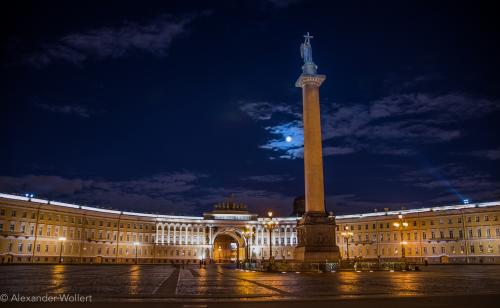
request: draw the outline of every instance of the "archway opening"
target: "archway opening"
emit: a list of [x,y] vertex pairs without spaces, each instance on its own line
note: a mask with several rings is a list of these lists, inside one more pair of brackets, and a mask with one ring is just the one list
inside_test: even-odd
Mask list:
[[238,240],[232,236],[227,234],[220,234],[214,239],[213,250],[213,258],[215,262],[220,263],[237,263],[238,260],[241,260],[240,248],[240,244]]

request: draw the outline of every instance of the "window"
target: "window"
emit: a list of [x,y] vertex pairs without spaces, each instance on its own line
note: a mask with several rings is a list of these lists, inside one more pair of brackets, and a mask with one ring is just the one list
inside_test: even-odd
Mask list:
[[22,243],[18,243],[18,252],[22,252],[23,248],[23,244]]
[[452,220],[450,217],[448,220],[448,224],[452,224]]
[[484,251],[483,246],[481,243],[479,246],[479,253],[483,253]]
[[444,232],[442,231],[440,231],[440,238],[443,239],[444,237]]
[[433,246],[432,249],[432,253],[435,254],[436,252],[436,247]]
[[417,226],[417,222],[415,221],[413,221],[413,226],[416,227]]
[[488,244],[488,253],[492,253],[493,251],[493,246],[490,244]]
[[432,220],[430,220],[430,225],[434,225],[434,221]]
[[486,237],[489,238],[491,237],[491,232],[489,228],[487,229],[486,230]]
[[10,232],[14,232],[15,228],[15,224],[16,223],[12,222],[10,224],[9,230]]
[[14,217],[16,217],[16,211],[14,210],[11,211],[11,216]]
[[482,234],[482,230],[481,229],[477,229],[477,234],[478,238],[481,238]]
[[475,216],[475,222],[479,222],[480,221],[479,216]]
[[475,253],[475,249],[474,245],[470,245],[470,251],[471,253]]
[[452,239],[454,238],[454,234],[453,230],[449,230],[449,238]]
[[3,216],[5,215],[5,209],[1,208],[3,209],[0,209],[0,215]]
[[484,221],[489,221],[489,219],[488,215],[485,215],[484,217]]
[[445,246],[441,246],[441,253],[443,253],[444,255],[445,251]]
[[469,238],[473,238],[473,233],[472,229],[467,230],[469,231]]
[[457,220],[458,223],[462,223],[462,219],[460,216]]
[[431,231],[431,238],[434,239],[435,239],[435,232],[433,231]]
[[459,230],[459,239],[463,239],[463,231],[461,230]]
[[425,241],[426,237],[426,232],[423,232],[422,235],[422,237]]
[[27,216],[27,212],[23,212],[22,218],[26,218]]

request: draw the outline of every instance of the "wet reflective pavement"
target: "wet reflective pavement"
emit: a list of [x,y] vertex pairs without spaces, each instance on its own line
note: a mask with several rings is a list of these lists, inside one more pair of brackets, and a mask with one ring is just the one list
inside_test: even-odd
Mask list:
[[178,268],[168,265],[15,265],[0,267],[0,293],[7,294],[16,293],[27,296],[49,294],[60,294],[77,293],[83,296],[92,295],[93,301],[111,301],[188,302],[205,303],[218,302],[218,306],[225,301],[232,302],[231,307],[240,302],[266,304],[266,302],[285,303],[287,307],[291,307],[305,300],[333,301],[338,300],[395,299],[432,297],[437,304],[439,298],[456,299],[460,297],[481,296],[479,300],[496,301],[500,298],[500,266],[434,266],[424,267],[420,272],[348,272],[326,273],[271,273],[236,270],[233,266],[212,265],[205,269],[200,269],[196,266]]

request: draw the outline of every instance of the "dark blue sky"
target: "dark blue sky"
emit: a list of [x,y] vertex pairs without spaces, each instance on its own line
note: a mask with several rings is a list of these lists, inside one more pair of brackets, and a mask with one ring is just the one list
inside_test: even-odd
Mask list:
[[293,86],[302,69],[299,48],[304,32],[313,34],[313,56],[320,72],[328,77],[321,89],[326,206],[337,213],[365,212],[387,207],[393,209],[457,203],[464,197],[477,201],[500,200],[500,146],[499,29],[493,7],[476,3],[461,7],[455,2],[417,2],[295,1],[255,1],[79,2],[24,3],[3,11],[1,115],[0,192],[23,194],[30,191],[42,198],[146,212],[199,214],[231,194],[258,213],[273,208],[282,215],[290,214],[294,197],[303,194],[303,162],[301,158],[301,91]]

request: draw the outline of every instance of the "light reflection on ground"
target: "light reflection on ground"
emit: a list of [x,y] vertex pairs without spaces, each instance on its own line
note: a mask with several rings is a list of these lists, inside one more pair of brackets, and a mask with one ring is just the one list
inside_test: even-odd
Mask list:
[[425,267],[419,272],[360,272],[316,273],[266,273],[236,270],[229,266],[212,265],[205,269],[194,266],[176,269],[170,265],[18,265],[0,267],[0,293],[21,293],[25,295],[76,293],[84,295],[92,295],[95,300],[112,298],[116,299],[139,298],[143,299],[164,298],[238,298],[250,300],[268,300],[288,298],[353,298],[358,298],[378,296],[395,298],[410,296],[480,294],[500,294],[500,266],[441,266]]

